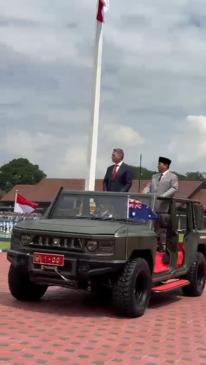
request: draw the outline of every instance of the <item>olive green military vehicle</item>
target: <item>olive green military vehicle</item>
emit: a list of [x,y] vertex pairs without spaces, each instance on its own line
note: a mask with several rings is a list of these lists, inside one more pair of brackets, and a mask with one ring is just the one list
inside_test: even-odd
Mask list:
[[[38,300],[44,295],[48,287],[53,285],[77,289],[91,290],[101,294],[110,291],[114,307],[117,313],[125,316],[136,317],[143,314],[148,305],[150,297],[153,292],[167,292],[181,287],[184,294],[194,296],[200,296],[204,289],[206,274],[206,232],[203,228],[204,222],[203,208],[199,202],[180,199],[164,199],[164,211],[155,212],[158,199],[152,194],[113,193],[109,192],[82,192],[68,191],[61,189],[54,201],[41,219],[21,221],[13,230],[11,241],[11,248],[7,254],[11,265],[8,276],[10,292],[17,299],[23,301]],[[165,231],[165,242],[161,242],[160,230]]]

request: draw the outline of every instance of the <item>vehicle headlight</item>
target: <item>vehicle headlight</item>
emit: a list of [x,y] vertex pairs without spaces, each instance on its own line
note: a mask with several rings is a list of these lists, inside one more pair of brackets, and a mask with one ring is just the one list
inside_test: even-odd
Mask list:
[[99,244],[99,251],[106,253],[110,253],[114,252],[114,241],[110,240],[106,240],[104,241],[100,241]]
[[31,243],[32,241],[32,237],[30,235],[24,234],[21,236],[21,244],[23,245],[27,245]]
[[112,254],[114,251],[114,241],[112,240],[102,240],[98,241],[94,240],[88,240],[85,245],[87,250],[96,254],[103,254],[101,255],[108,254]]
[[97,241],[89,240],[88,240],[86,244],[86,247],[88,251],[93,252],[98,248],[98,243]]

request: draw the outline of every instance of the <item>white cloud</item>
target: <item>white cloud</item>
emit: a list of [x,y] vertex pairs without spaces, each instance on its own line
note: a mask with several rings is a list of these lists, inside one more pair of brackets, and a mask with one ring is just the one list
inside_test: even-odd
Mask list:
[[36,134],[29,131],[19,130],[10,130],[8,134],[6,132],[0,139],[0,151],[3,153],[8,155],[9,160],[20,157],[28,158],[33,163],[38,164],[43,171],[50,176],[55,177],[66,177],[70,176],[75,177],[80,177],[85,176],[86,172],[85,147],[85,143],[84,138],[72,135],[66,135],[62,137],[55,135],[38,132]]
[[[91,17],[91,2],[88,1],[84,6],[77,5],[75,0],[71,0],[69,3],[65,0],[60,6],[53,4],[53,7],[49,1],[44,2],[31,0],[29,3],[25,0],[18,0],[12,1],[10,0],[5,3],[0,2],[0,12],[1,16],[0,23],[0,38],[4,45],[25,56],[30,57],[39,62],[70,62],[82,64],[80,44],[85,42],[89,45],[90,41],[85,36],[84,24],[78,21],[78,17],[81,16],[80,11],[84,13],[86,17]],[[84,57],[84,64],[88,63],[88,58]]]
[[201,116],[189,115],[182,123],[177,134],[175,139],[170,143],[169,147],[169,151],[175,155],[176,162],[180,164],[192,164],[195,169],[200,169],[201,172],[204,168],[203,161],[205,160],[206,146],[206,116]]
[[79,51],[78,46],[78,42],[80,42],[79,36],[70,30],[66,29],[47,27],[40,25],[36,27],[32,27],[27,29],[23,26],[19,26],[17,30],[15,26],[7,27],[0,27],[0,38],[4,40],[4,44],[8,47],[17,52],[27,57],[29,57],[39,62],[70,62],[75,60],[81,64],[78,60]]
[[10,132],[4,134],[1,138],[1,143],[0,150],[7,153],[14,158],[19,155],[30,158],[37,162],[42,156],[42,149],[46,149],[52,142],[53,137],[51,135],[42,133],[41,132],[33,134],[31,132],[22,130],[14,130],[16,129],[8,131]]
[[206,133],[206,116],[199,116],[191,115],[187,117],[187,121],[189,122],[190,126],[191,129],[197,133],[199,132],[201,136],[205,137]]
[[62,162],[58,169],[58,173],[57,176],[66,177],[70,176],[79,178],[82,177],[86,178],[87,166],[87,161],[85,151],[85,144],[84,146],[78,145],[79,146],[75,145],[67,147],[65,155],[62,159]]
[[0,4],[0,11],[1,15],[9,17],[17,18],[22,19],[28,19],[36,21],[39,20],[48,19],[48,10],[47,12],[43,12],[41,6],[41,2],[39,2],[34,0],[30,0],[29,2],[26,0],[9,0],[5,1],[1,1]]
[[[104,28],[103,66],[97,170],[97,175],[101,177],[110,161],[111,149],[116,146],[124,148],[127,162],[133,164],[138,164],[138,155],[142,152],[144,167],[154,168],[159,155],[169,155],[173,161],[175,169],[183,171],[201,170],[204,163],[206,148],[206,119],[205,115],[206,93],[205,67],[206,61],[205,43],[206,31],[205,21],[206,17],[205,0],[188,1],[142,0],[130,2],[130,6],[123,0],[111,2]],[[36,163],[50,176],[75,177],[85,176],[89,119],[91,104],[91,91],[96,3],[92,0],[77,1],[23,0],[0,0],[0,48],[1,52],[0,67],[0,125],[5,134],[0,136],[0,164],[19,155],[25,156]]]
[[104,129],[105,130],[104,134],[104,138],[110,143],[114,145],[122,146],[127,147],[131,147],[140,145],[144,143],[144,138],[134,129],[130,127],[124,125],[114,124],[109,124],[111,125],[106,125]]

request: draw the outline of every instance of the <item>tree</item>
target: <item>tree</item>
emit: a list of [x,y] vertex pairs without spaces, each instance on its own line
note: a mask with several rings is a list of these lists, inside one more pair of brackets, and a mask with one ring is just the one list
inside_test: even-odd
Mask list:
[[35,165],[31,163],[28,159],[22,158],[17,158],[19,159],[14,159],[8,163],[0,167],[0,189],[7,192],[14,186],[17,184],[35,184],[42,180],[47,175],[41,170],[40,170],[38,165]]
[[[132,166],[131,167],[133,174],[133,178],[137,180],[141,179],[139,180],[150,180],[153,174],[159,172],[157,171],[152,171],[147,169],[143,167],[141,169],[141,177],[140,174],[140,167]],[[188,180],[199,181],[205,181],[206,173],[201,173],[198,171],[194,172],[188,172],[184,175],[179,173],[174,172],[177,174],[179,180],[185,180],[190,181]],[[206,181],[205,184],[206,186]]]
[[187,180],[200,181],[204,180],[204,178],[202,174],[203,173],[201,173],[198,171],[194,172],[187,172],[186,174],[186,178]]
[[151,171],[143,167],[141,169],[141,177],[140,174],[140,167],[132,166],[131,165],[131,169],[133,174],[133,178],[137,180],[139,180],[140,177],[140,180],[150,180],[152,176],[155,172],[153,171]]

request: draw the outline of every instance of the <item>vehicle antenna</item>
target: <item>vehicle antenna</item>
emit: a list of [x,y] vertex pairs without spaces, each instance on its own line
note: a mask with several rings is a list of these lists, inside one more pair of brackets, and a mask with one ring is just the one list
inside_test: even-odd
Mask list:
[[139,162],[139,172],[138,187],[138,192],[140,192],[140,184],[142,172],[142,153],[140,153]]

